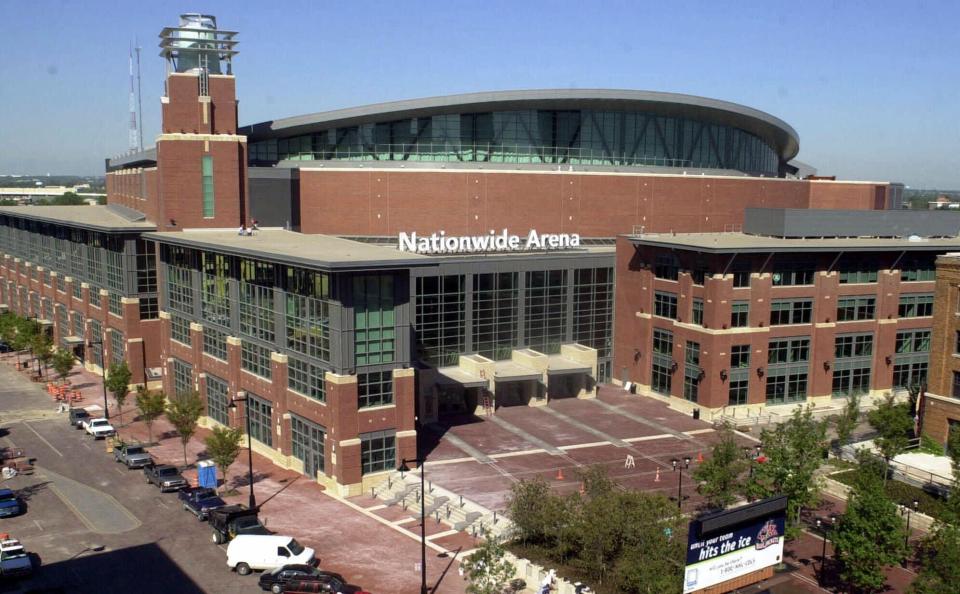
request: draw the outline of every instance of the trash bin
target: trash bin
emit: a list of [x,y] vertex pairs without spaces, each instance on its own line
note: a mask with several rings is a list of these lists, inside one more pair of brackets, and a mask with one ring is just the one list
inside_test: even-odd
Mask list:
[[216,468],[214,462],[210,460],[205,460],[198,462],[198,486],[209,488],[217,488],[217,477]]
[[21,364],[21,368],[24,369],[28,369],[30,366],[30,362],[28,361],[23,361]]
[[698,420],[700,419],[700,410],[699,408],[695,408],[694,410],[693,408],[692,415],[693,419]]

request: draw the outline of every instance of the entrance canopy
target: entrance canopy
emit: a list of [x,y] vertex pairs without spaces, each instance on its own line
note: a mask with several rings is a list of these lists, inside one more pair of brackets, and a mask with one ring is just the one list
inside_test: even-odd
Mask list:
[[499,361],[495,363],[494,372],[494,381],[513,381],[540,380],[542,376],[541,372],[533,368],[518,364],[512,361]]
[[76,336],[68,336],[63,338],[66,344],[71,346],[82,345],[84,344],[84,339],[80,337]]
[[443,385],[460,385],[466,388],[480,387],[485,388],[489,388],[489,380],[478,375],[475,375],[466,371],[462,368],[458,366],[451,366],[437,369],[438,374],[437,383]]
[[549,355],[548,360],[547,374],[552,375],[578,374],[582,373],[587,374],[592,374],[592,366],[584,363],[572,360],[561,355]]

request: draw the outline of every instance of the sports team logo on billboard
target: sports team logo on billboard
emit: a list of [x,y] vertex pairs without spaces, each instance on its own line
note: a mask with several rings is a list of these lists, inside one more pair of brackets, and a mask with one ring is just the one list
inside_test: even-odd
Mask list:
[[785,519],[783,514],[766,518],[732,531],[704,538],[699,536],[692,529],[689,536],[684,581],[684,594],[712,586],[741,576],[781,562],[783,552]]
[[535,230],[530,230],[526,236],[509,234],[506,228],[499,233],[491,229],[488,234],[473,236],[449,236],[443,231],[429,235],[419,235],[415,232],[407,233],[401,231],[398,235],[398,246],[400,251],[421,254],[452,254],[521,251],[537,251],[576,248],[580,247],[580,235],[563,233],[559,234],[539,233]]

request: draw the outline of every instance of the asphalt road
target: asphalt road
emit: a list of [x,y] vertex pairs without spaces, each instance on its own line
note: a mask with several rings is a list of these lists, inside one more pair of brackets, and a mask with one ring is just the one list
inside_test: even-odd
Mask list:
[[0,592],[31,592],[172,594],[259,592],[255,577],[241,577],[230,571],[225,562],[225,550],[211,543],[209,529],[180,506],[176,493],[160,494],[157,488],[147,483],[141,470],[128,470],[106,453],[104,444],[69,426],[64,414],[51,419],[42,414],[56,408],[49,397],[4,365],[0,369],[0,445],[22,447],[28,456],[37,458],[37,471],[31,476],[19,476],[0,484],[18,491],[27,504],[27,512],[17,517],[0,520],[0,531],[20,539],[29,551],[35,552],[41,564],[34,577],[17,585],[0,584]]

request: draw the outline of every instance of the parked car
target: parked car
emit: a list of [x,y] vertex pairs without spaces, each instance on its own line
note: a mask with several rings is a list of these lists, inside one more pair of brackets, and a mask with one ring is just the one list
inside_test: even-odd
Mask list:
[[82,421],[82,426],[87,433],[97,439],[101,439],[112,436],[116,434],[114,427],[110,424],[108,420],[104,418],[89,418]]
[[315,552],[313,548],[303,546],[294,538],[288,536],[240,534],[230,541],[227,550],[227,565],[241,575],[248,575],[254,570],[272,570],[288,564],[304,564],[311,565],[315,563]]
[[279,594],[285,584],[293,580],[306,580],[316,578],[322,575],[327,575],[334,576],[342,580],[342,576],[329,572],[323,571],[312,565],[300,564],[288,564],[273,570],[265,572],[260,575],[258,583],[262,590],[269,590],[275,594]]
[[77,429],[83,429],[83,422],[91,418],[91,416],[87,410],[83,408],[71,408],[69,411],[69,423]]
[[161,492],[172,491],[179,490],[187,486],[187,482],[182,476],[175,466],[169,465],[159,465],[150,463],[143,467],[147,482],[154,484],[159,487]]
[[241,505],[231,505],[212,510],[208,514],[208,519],[212,532],[212,541],[216,544],[221,544],[229,541],[239,535],[268,535],[273,534],[259,521],[257,509],[249,509]]
[[286,583],[279,591],[285,594],[313,594],[317,593],[332,594],[370,594],[370,593],[349,585],[344,581],[342,577],[335,574],[329,574],[326,576],[322,576],[312,579],[292,580]]
[[152,459],[142,444],[130,443],[122,443],[114,447],[114,456],[116,462],[121,462],[126,465],[128,469],[142,468],[147,465],[152,463]]
[[0,541],[0,576],[7,578],[25,577],[31,575],[33,570],[31,559],[23,546],[18,540],[7,538]]
[[0,517],[10,517],[18,515],[22,512],[22,507],[18,497],[11,489],[0,489]]
[[197,516],[198,520],[202,521],[207,520],[211,511],[221,508],[227,505],[218,495],[215,489],[200,487],[195,488],[188,488],[181,490],[178,496],[183,503],[183,508]]
[[11,346],[7,343],[2,341],[0,341],[0,353],[5,353],[12,352],[13,350]]

